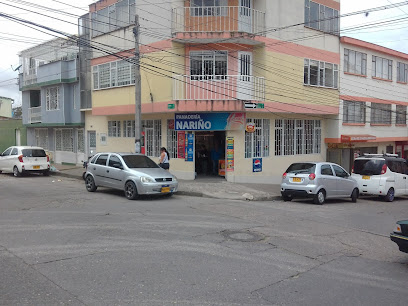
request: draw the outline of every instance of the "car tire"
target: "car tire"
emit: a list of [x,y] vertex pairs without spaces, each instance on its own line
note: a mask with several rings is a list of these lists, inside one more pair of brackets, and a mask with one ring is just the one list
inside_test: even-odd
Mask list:
[[292,201],[293,198],[289,196],[285,195],[282,195],[282,198],[284,202],[288,202]]
[[43,176],[49,176],[50,175],[50,171],[49,170],[45,170],[42,172]]
[[356,203],[359,195],[359,192],[357,188],[355,188],[352,193],[351,195],[351,199],[353,203]]
[[390,188],[387,193],[387,194],[384,199],[385,199],[386,202],[391,202],[393,201],[395,196],[395,192],[393,188]]
[[96,185],[93,177],[91,176],[93,175],[88,175],[86,178],[85,182],[86,188],[88,192],[95,192],[97,190],[97,186]]
[[317,192],[317,193],[314,197],[314,203],[319,205],[323,205],[325,201],[326,195],[324,190],[322,189]]
[[22,175],[23,174],[19,171],[17,166],[14,166],[13,171],[14,178],[15,177],[21,177]]
[[124,190],[126,198],[130,200],[134,200],[138,198],[138,195],[137,188],[134,182],[132,181],[127,181],[125,185],[125,190]]
[[2,173],[1,169],[0,171],[0,175]]

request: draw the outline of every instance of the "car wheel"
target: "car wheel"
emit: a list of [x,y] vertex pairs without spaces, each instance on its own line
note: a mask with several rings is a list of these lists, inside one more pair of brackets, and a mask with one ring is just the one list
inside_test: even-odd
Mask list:
[[293,198],[289,196],[285,195],[282,195],[282,198],[284,202],[292,201]]
[[317,192],[317,193],[314,197],[314,203],[319,205],[323,205],[325,201],[325,191],[322,189]]
[[388,191],[386,196],[385,197],[385,201],[390,202],[392,202],[394,200],[395,194],[393,187],[392,189],[391,187]]
[[21,172],[19,172],[19,171],[16,165],[15,167],[14,165],[13,172],[14,177],[20,177],[21,176]]
[[2,173],[1,169],[0,171],[0,175]]
[[41,173],[45,176],[49,176],[50,175],[50,171],[49,170],[45,170]]
[[125,195],[127,199],[131,200],[135,200],[138,196],[137,189],[135,183],[131,181],[128,181],[125,185]]
[[356,203],[358,198],[359,192],[357,188],[355,188],[352,193],[351,198],[352,202],[355,203]]
[[97,187],[95,183],[94,178],[90,175],[89,174],[86,178],[85,182],[87,191],[92,192],[96,191]]

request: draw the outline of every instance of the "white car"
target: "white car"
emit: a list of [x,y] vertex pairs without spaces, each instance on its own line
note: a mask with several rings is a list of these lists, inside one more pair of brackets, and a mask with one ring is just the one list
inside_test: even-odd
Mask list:
[[352,172],[352,176],[357,182],[359,186],[360,194],[369,195],[377,195],[389,202],[393,201],[395,197],[406,195],[408,194],[408,166],[406,160],[401,158],[394,154],[366,154],[363,156],[355,159]]
[[0,156],[0,173],[5,172],[11,172],[16,177],[20,176],[24,173],[28,172],[33,173],[41,173],[46,176],[49,176],[50,168],[49,157],[46,153],[44,149],[40,147],[24,146],[13,146],[5,150]]

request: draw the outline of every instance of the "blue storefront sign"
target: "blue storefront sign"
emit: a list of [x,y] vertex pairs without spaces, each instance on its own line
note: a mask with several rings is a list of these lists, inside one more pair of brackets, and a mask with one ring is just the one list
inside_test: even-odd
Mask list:
[[175,113],[175,131],[214,131],[237,130],[244,130],[245,125],[246,121],[246,113]]
[[193,162],[194,160],[194,134],[190,133],[188,133],[186,139],[186,144],[185,148],[186,150],[185,157],[185,161],[189,162]]
[[262,172],[262,158],[254,158],[253,161],[253,172]]

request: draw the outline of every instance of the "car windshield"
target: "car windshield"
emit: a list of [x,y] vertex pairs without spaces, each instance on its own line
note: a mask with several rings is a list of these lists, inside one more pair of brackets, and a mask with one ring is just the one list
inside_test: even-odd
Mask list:
[[308,174],[315,173],[316,165],[317,164],[309,163],[294,163],[287,169],[286,173],[304,174]]
[[368,175],[380,175],[382,170],[383,165],[385,164],[385,160],[373,159],[362,159],[358,160],[354,160],[354,172],[355,174]]
[[158,168],[160,167],[149,158],[145,156],[139,155],[124,155],[122,157],[128,168]]
[[46,157],[46,154],[44,150],[38,149],[23,149],[22,151],[23,157]]

